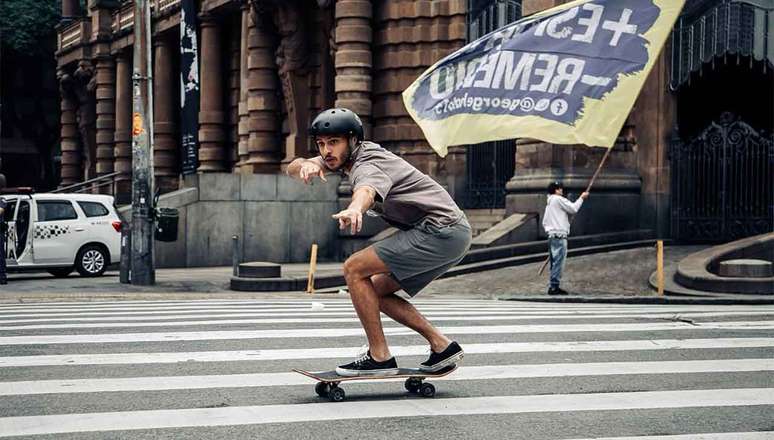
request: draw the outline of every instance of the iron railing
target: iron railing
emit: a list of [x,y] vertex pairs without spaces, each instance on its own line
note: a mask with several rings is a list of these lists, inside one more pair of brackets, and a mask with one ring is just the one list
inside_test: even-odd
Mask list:
[[708,242],[723,242],[774,231],[774,148],[774,136],[760,134],[747,124],[738,120],[729,113],[724,113],[718,122],[712,122],[699,136],[687,142],[677,139],[671,144],[670,153],[672,180],[672,237],[681,241]]
[[54,193],[81,193],[89,191],[97,190],[102,187],[109,186],[111,187],[110,194],[116,194],[116,181],[115,177],[121,174],[120,172],[114,172],[71,185],[59,188],[49,192]]

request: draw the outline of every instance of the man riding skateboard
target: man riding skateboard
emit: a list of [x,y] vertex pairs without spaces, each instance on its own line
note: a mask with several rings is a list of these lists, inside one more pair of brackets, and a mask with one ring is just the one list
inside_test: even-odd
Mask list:
[[369,350],[354,361],[337,367],[336,372],[343,376],[389,375],[398,373],[398,366],[387,345],[379,312],[420,333],[430,343],[431,353],[428,359],[420,364],[420,369],[427,372],[436,372],[459,361],[463,355],[462,348],[439,331],[410,303],[394,293],[401,289],[413,297],[432,281],[462,260],[471,243],[471,229],[464,214],[445,190],[436,182],[399,157],[375,143],[364,140],[364,129],[359,117],[348,109],[334,108],[323,111],[312,122],[309,132],[314,138],[319,155],[311,159],[297,158],[288,165],[287,174],[308,184],[316,177],[324,181],[326,173],[338,172],[348,177],[352,186],[352,200],[347,208],[334,215],[341,229],[349,228],[353,234],[361,230],[364,213],[381,216],[386,222],[400,229],[397,233],[350,256],[343,265],[344,275],[353,305],[367,336]]

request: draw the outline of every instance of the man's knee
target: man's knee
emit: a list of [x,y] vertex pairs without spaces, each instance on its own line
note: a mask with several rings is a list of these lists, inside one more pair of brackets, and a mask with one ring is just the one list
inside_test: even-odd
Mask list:
[[343,266],[343,274],[346,281],[349,282],[352,280],[356,280],[361,279],[366,277],[362,272],[362,265],[356,255],[353,255],[346,259]]

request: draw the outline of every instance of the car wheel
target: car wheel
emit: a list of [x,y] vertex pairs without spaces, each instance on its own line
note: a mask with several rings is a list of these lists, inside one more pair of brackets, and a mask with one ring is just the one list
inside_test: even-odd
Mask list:
[[66,277],[72,272],[74,268],[73,266],[68,267],[51,268],[46,271],[55,277],[60,278]]
[[108,263],[108,258],[103,248],[95,245],[89,245],[81,249],[78,253],[76,259],[76,269],[81,276],[88,277],[92,277],[101,276],[106,270]]

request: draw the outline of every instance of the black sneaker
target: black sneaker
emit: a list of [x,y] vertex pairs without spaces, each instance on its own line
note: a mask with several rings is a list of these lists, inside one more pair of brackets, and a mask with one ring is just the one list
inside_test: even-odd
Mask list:
[[369,350],[364,354],[353,362],[343,365],[337,367],[335,371],[339,376],[358,376],[381,375],[393,375],[398,374],[398,369],[396,361],[394,357],[382,362],[377,361],[372,358]]
[[549,295],[568,295],[568,292],[558,287],[554,288],[552,287],[551,289],[550,287],[547,293]]
[[443,352],[439,353],[431,352],[430,356],[426,361],[421,363],[419,369],[425,372],[436,372],[441,370],[448,366],[455,364],[463,358],[464,352],[458,343],[453,341],[449,345]]

